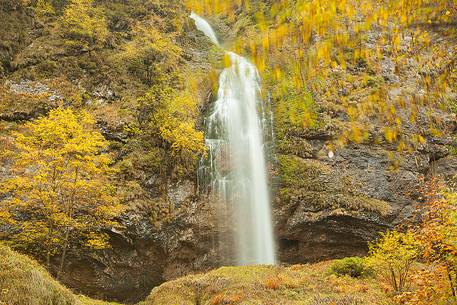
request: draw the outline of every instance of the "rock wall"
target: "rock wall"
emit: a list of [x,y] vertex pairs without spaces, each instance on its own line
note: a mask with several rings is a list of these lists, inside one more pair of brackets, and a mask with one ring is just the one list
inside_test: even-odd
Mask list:
[[120,231],[109,231],[112,249],[103,251],[96,255],[80,255],[69,258],[62,281],[70,287],[95,297],[126,302],[137,302],[145,298],[150,292],[152,288],[164,282],[193,272],[209,270],[218,265],[220,258],[213,248],[217,234],[214,225],[212,211],[203,205],[194,202],[185,207],[171,220],[158,225],[152,223],[150,216],[147,212],[133,211],[123,216],[122,221],[126,229]]
[[[405,159],[398,171],[389,170],[390,162],[382,148],[356,145],[337,152],[333,158],[326,156],[311,159],[279,156],[280,161],[293,169],[295,185],[291,185],[285,173],[273,177],[272,182],[275,190],[274,203],[274,215],[278,257],[281,263],[288,264],[312,262],[335,258],[366,254],[368,242],[374,240],[380,232],[400,224],[414,212],[414,206],[418,196],[416,189],[419,176],[434,173],[450,178],[457,172],[457,156],[450,155],[438,160],[430,160],[432,152]],[[183,275],[209,270],[227,263],[218,242],[220,232],[214,206],[204,198],[196,199],[193,193],[181,194],[186,199],[174,216],[168,221],[154,225],[147,211],[133,211],[125,215],[122,220],[126,230],[110,232],[112,248],[95,255],[73,257],[69,259],[63,281],[68,286],[95,297],[128,302],[133,302],[143,299],[152,288],[163,282]]]

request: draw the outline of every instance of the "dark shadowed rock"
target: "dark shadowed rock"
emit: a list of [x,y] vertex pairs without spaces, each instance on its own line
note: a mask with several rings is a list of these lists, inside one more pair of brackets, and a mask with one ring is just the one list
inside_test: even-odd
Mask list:
[[217,235],[214,225],[214,213],[203,203],[187,202],[187,206],[170,220],[154,223],[148,213],[137,211],[132,211],[123,216],[122,222],[125,227],[122,231],[114,230],[107,232],[111,239],[111,249],[105,250],[97,254],[80,253],[69,258],[62,278],[62,282],[74,289],[95,297],[131,303],[142,300],[148,295],[152,288],[168,280],[187,274],[211,269],[219,265],[220,257],[213,249]]

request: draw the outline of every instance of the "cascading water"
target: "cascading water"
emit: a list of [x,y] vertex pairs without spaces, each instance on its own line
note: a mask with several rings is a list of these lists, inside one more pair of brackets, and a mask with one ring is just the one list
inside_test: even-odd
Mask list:
[[195,22],[197,29],[204,33],[213,43],[219,46],[219,42],[216,35],[214,31],[207,21],[199,16],[193,12],[192,12],[190,16]]
[[[236,254],[236,263],[240,265],[257,264],[275,264],[275,255],[269,192],[267,185],[267,175],[263,129],[265,123],[263,104],[260,98],[260,81],[258,69],[246,59],[232,52],[226,52],[226,56],[230,59],[231,65],[222,71],[219,80],[218,100],[214,103],[212,113],[206,118],[206,141],[209,149],[208,158],[202,161],[199,173],[199,179],[206,182],[211,192],[217,196],[231,216]],[[215,43],[219,45],[216,35],[210,25],[202,18],[192,12],[191,18],[195,20],[197,28],[203,32]]]

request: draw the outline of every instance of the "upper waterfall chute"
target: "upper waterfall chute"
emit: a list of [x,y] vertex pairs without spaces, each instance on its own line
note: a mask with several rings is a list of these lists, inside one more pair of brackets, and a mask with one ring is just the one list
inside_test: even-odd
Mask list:
[[218,46],[220,46],[219,43],[218,39],[214,31],[208,22],[193,12],[192,12],[190,16],[190,18],[194,20],[196,25],[197,29],[204,33],[212,42]]

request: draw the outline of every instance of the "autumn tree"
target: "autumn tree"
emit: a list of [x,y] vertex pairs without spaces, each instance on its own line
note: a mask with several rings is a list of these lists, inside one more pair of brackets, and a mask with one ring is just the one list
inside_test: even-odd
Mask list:
[[[416,292],[420,294],[426,291],[434,291],[428,297],[429,299],[457,301],[457,193],[452,189],[446,188],[442,181],[436,178],[431,179],[431,180],[424,182],[420,192],[424,195],[422,204],[419,208],[420,216],[420,223],[412,226],[412,230],[424,248],[424,252],[423,257],[427,263],[435,268],[435,272],[423,276],[424,279],[417,279],[422,285],[422,289]],[[441,289],[436,288],[432,290],[430,288],[439,282],[443,283],[443,281],[431,280],[427,282],[425,278],[431,279],[442,274],[445,281],[447,285],[441,284]],[[439,304],[437,300],[435,304]]]
[[85,111],[77,112],[70,109],[56,108],[47,116],[25,124],[21,132],[14,134],[14,148],[8,153],[12,160],[9,178],[2,181],[1,197],[6,198],[0,202],[0,221],[8,227],[7,238],[11,245],[45,260],[49,268],[51,258],[60,256],[59,274],[62,271],[68,251],[75,248],[103,249],[109,247],[108,235],[103,230],[119,225],[113,220],[123,209],[116,197],[116,188],[110,180],[112,173],[110,166],[112,161],[109,155],[105,153],[108,143],[96,128],[94,118]]
[[406,305],[446,305],[455,304],[455,298],[452,296],[449,284],[448,273],[445,266],[441,264],[431,263],[422,264],[412,272],[410,277],[411,289],[395,296],[395,299],[398,303]]
[[194,168],[199,157],[206,151],[203,132],[196,129],[196,124],[198,117],[198,100],[195,95],[189,90],[179,91],[164,83],[158,85],[153,85],[146,93],[146,94],[138,99],[138,117],[139,130],[143,130],[139,136],[151,139],[155,139],[156,153],[157,161],[156,165],[161,177],[167,181],[171,178],[183,177],[191,173]]
[[146,84],[151,86],[154,79],[161,78],[164,73],[170,73],[175,70],[179,62],[182,53],[182,49],[172,41],[173,33],[169,33],[165,36],[158,30],[152,20],[143,24],[137,24],[133,29],[135,34],[133,40],[126,43],[123,47],[123,51],[115,56],[115,60],[120,67],[125,67],[128,72],[140,78]]
[[93,0],[70,0],[64,11],[59,23],[61,32],[66,39],[65,43],[68,46],[79,51],[89,51],[98,45],[102,44],[106,41],[108,34],[107,23],[102,10],[96,7]]
[[204,137],[203,132],[196,130],[196,121],[198,117],[198,101],[195,96],[190,93],[185,91],[181,92],[175,92],[171,91],[164,96],[159,97],[153,88],[145,97],[147,99],[160,99],[160,107],[157,107],[152,115],[150,124],[156,131],[162,140],[167,143],[173,156],[184,164],[193,164],[197,159],[205,150]]
[[421,247],[414,234],[410,232],[403,233],[396,231],[390,231],[381,234],[380,240],[369,245],[369,254],[368,263],[375,271],[390,287],[396,293],[401,293],[411,284],[410,279],[411,271],[414,263],[420,256]]

